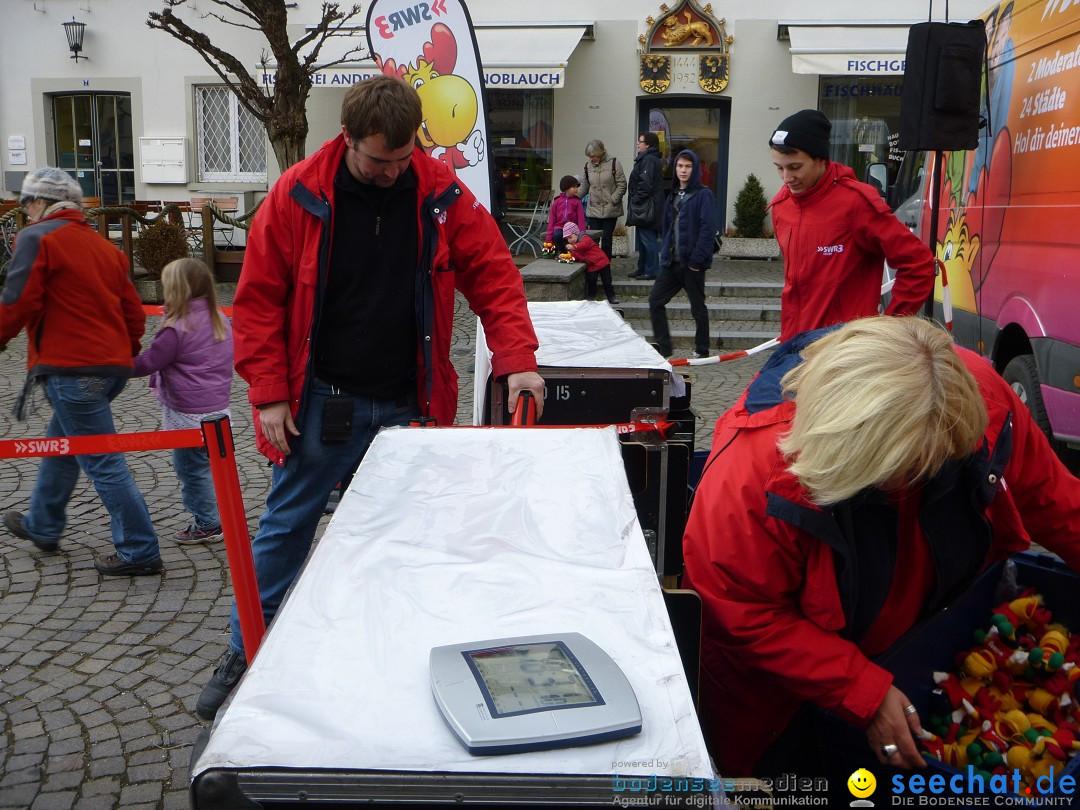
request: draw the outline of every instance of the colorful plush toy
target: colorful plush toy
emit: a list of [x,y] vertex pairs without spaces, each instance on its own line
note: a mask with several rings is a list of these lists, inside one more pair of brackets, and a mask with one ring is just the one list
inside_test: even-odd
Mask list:
[[1026,787],[1036,789],[1039,777],[1058,774],[1066,762],[1080,750],[1080,641],[1064,625],[1052,623],[1052,615],[1037,592],[1031,591],[995,608],[990,624],[975,634],[976,646],[955,656],[956,672],[935,672],[925,731],[917,737],[922,753],[960,769],[970,766],[983,776],[1019,771]]

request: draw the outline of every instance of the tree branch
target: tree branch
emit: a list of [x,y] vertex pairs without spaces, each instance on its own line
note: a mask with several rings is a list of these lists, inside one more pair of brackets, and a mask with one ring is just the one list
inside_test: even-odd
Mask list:
[[230,20],[219,14],[214,12],[208,12],[200,16],[203,18],[211,17],[217,19],[225,24],[236,27],[261,32],[261,27],[237,22]]
[[256,118],[265,123],[272,113],[272,99],[265,95],[240,61],[231,54],[212,44],[208,36],[192,28],[174,14],[171,8],[179,3],[173,0],[160,12],[150,12],[147,23],[150,28],[162,30],[197,51],[212,69]]
[[343,25],[348,22],[360,13],[360,4],[353,5],[349,12],[341,12],[338,3],[324,2],[322,8],[322,17],[318,25],[295,43],[292,49],[295,54],[299,55],[301,49],[314,40],[319,39],[312,51],[317,59],[317,54],[328,37],[337,35]]

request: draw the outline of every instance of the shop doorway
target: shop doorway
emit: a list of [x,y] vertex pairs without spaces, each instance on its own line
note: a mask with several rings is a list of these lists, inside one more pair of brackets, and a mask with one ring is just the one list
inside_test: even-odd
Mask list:
[[130,94],[95,94],[53,95],[52,104],[56,165],[71,174],[80,183],[84,197],[99,197],[102,205],[117,205],[134,201],[135,195],[131,102]]
[[730,114],[730,102],[727,98],[705,99],[700,98],[668,99],[647,98],[639,100],[638,131],[655,131],[660,140],[665,186],[670,187],[673,171],[674,156],[684,149],[690,149],[698,156],[702,170],[702,183],[713,192],[716,199],[716,227],[721,234],[726,230],[726,224]]

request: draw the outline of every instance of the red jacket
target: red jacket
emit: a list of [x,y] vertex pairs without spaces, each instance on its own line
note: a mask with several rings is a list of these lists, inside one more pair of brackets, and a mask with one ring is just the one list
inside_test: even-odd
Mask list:
[[891,212],[872,186],[857,181],[851,168],[831,161],[825,174],[811,190],[795,196],[784,186],[771,203],[774,230],[784,259],[785,278],[781,301],[781,341],[798,333],[877,314],[884,261],[897,273],[886,315],[917,314],[933,290],[935,272],[933,254]]
[[567,249],[573,254],[575,258],[586,263],[587,272],[597,272],[611,263],[608,257],[592,238],[582,232],[575,244],[567,243]]
[[[345,150],[341,134],[311,156],[287,170],[273,186],[252,224],[242,273],[234,299],[233,318],[236,370],[250,385],[248,396],[252,406],[288,400],[297,420],[309,367],[310,338],[317,322],[316,300],[328,272],[335,190],[333,180]],[[494,220],[443,164],[415,150],[410,164],[416,175],[419,230],[418,259],[426,282],[418,292],[417,313],[423,313],[418,340],[418,391],[421,410],[442,425],[453,424],[457,408],[457,376],[449,357],[457,287],[484,324],[495,377],[537,369],[534,353],[538,345],[527,310],[522,281]],[[257,446],[278,465],[284,459],[257,428]]]
[[80,208],[62,208],[19,231],[0,305],[0,349],[26,326],[28,338],[28,365],[30,376],[83,373],[105,376],[128,376],[145,328],[145,311],[131,281],[127,257],[91,228]]
[[[736,405],[718,419],[711,455],[696,494],[684,536],[685,586],[699,591],[704,605],[700,716],[711,750],[724,776],[745,776],[806,700],[864,728],[872,718],[892,681],[891,674],[874,664],[855,641],[855,626],[888,614],[898,596],[889,592],[894,567],[885,565],[887,581],[851,562],[848,526],[869,528],[855,535],[874,539],[875,551],[889,548],[888,531],[896,532],[896,523],[873,524],[886,512],[884,496],[873,491],[824,511],[811,503],[775,448],[778,437],[789,429],[795,403],[776,404],[784,350],[799,339],[780,347]],[[931,595],[923,615],[949,602],[987,565],[1037,542],[1060,554],[1074,570],[1080,570],[1080,483],[1063,468],[1020,400],[984,359],[963,349],[957,350],[978,381],[990,417],[983,448],[963,463],[954,463],[924,485],[918,509],[923,532],[897,538],[898,545],[924,543],[932,550],[921,570],[903,567],[903,590],[922,588]],[[873,625],[879,642],[891,643],[909,627]],[[871,601],[870,616],[859,616],[858,601]],[[944,572],[936,576],[931,560]]]

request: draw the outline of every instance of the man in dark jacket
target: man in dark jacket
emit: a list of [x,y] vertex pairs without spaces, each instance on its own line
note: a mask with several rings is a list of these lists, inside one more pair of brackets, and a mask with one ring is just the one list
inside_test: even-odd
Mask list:
[[662,163],[660,155],[658,136],[653,132],[646,132],[639,135],[635,160],[628,182],[629,205],[626,224],[636,226],[636,246],[638,253],[638,266],[634,273],[629,274],[630,278],[655,280],[659,272],[658,239],[663,217],[664,191],[662,180]]
[[713,193],[702,185],[700,165],[696,153],[684,149],[677,155],[672,189],[665,204],[660,255],[660,273],[649,297],[649,309],[655,343],[666,358],[673,352],[665,306],[681,288],[689,297],[691,313],[696,324],[694,357],[706,357],[709,352],[709,321],[705,298],[705,272],[711,265],[716,228]]

